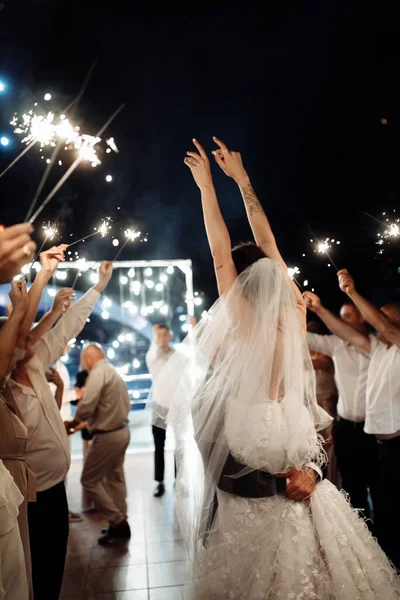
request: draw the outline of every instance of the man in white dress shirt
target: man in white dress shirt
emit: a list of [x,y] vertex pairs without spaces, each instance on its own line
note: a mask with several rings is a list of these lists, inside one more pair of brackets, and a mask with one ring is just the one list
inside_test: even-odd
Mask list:
[[399,514],[400,498],[400,306],[396,304],[388,304],[379,309],[360,295],[356,289],[353,279],[345,269],[338,272],[340,287],[352,300],[368,323],[379,333],[377,338],[360,337],[357,341],[358,346],[371,353],[371,360],[368,374],[367,391],[367,415],[365,425],[365,431],[376,436],[378,443],[377,473],[379,478],[379,496],[376,502],[375,519],[375,532],[380,544],[397,569],[400,569],[400,518]]
[[307,332],[307,342],[310,349],[332,357],[335,369],[335,378],[339,394],[337,409],[337,417],[333,425],[332,435],[337,463],[342,479],[342,487],[349,494],[352,505],[356,508],[363,510],[365,516],[370,517],[368,489],[374,504],[376,494],[376,489],[373,465],[376,459],[377,447],[375,436],[365,432],[367,379],[370,362],[369,352],[342,338],[343,328],[350,327],[355,334],[372,340],[365,320],[356,306],[350,302],[345,303],[340,310],[340,320],[323,306],[318,296],[310,292],[305,292],[304,297],[308,308],[318,315],[334,335],[320,335]]
[[[47,333],[32,347],[26,346],[26,355],[13,372],[10,381],[10,387],[28,429],[28,442],[25,456],[36,476],[37,490],[37,501],[28,504],[28,511],[32,564],[33,586],[35,599],[57,600],[60,592],[64,568],[68,535],[68,507],[64,482],[70,466],[70,454],[67,434],[57,406],[46,379],[46,373],[51,365],[61,357],[69,340],[79,334],[84,327],[87,319],[111,278],[112,272],[112,263],[103,262],[99,270],[99,282],[84,295],[79,301],[75,302],[53,328]],[[48,266],[38,273],[29,293],[40,296],[58,264],[59,257],[55,265]]]
[[[146,356],[146,363],[152,378],[154,389],[156,389],[157,383],[157,377],[165,365],[174,353],[174,349],[170,345],[172,334],[168,326],[164,324],[156,324],[153,328],[154,339]],[[153,425],[152,430],[155,448],[154,461],[154,478],[156,482],[154,493],[154,497],[160,497],[164,495],[165,491],[164,479],[165,465],[165,450],[166,428],[160,427]],[[154,414],[154,406],[153,408],[153,416]]]

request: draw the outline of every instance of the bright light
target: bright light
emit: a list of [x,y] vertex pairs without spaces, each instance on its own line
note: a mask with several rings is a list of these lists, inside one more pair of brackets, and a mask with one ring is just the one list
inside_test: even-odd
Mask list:
[[126,341],[131,342],[133,341],[133,335],[132,333],[128,333],[127,335],[126,333]]
[[147,316],[148,315],[148,311],[147,307],[142,307],[140,311],[143,316]]
[[30,271],[30,265],[24,265],[21,270],[21,273],[24,274],[28,274]]
[[154,312],[154,308],[152,306],[148,306],[150,307],[147,307],[147,310],[148,314],[153,314]]
[[133,395],[133,398],[138,399],[140,399],[140,392],[138,391],[134,391],[132,395]]
[[168,265],[167,272],[169,274],[173,274],[174,272],[174,268],[171,264],[169,267]]
[[208,317],[208,313],[207,311],[203,311],[201,315],[202,318],[204,319]]
[[131,287],[132,291],[135,295],[139,295],[140,293],[141,287],[141,283],[138,281],[134,281],[133,283],[132,281]]
[[113,341],[112,345],[115,349],[119,348],[120,344],[119,341],[115,340],[116,341]]
[[111,360],[115,358],[115,352],[113,348],[109,348],[107,351],[107,357]]
[[107,320],[108,318],[109,320],[110,315],[108,311],[104,310],[101,315],[103,319]]
[[191,329],[191,325],[187,323],[183,324],[181,328],[183,332],[187,332]]
[[128,278],[125,276],[121,276],[120,278],[120,282],[122,285],[126,285],[128,282]]
[[139,360],[136,358],[135,358],[132,363],[133,368],[137,369],[140,368],[141,364]]
[[169,305],[163,305],[160,309],[160,313],[164,315],[167,315],[169,311],[168,306]]
[[134,278],[135,276],[135,272],[134,268],[130,268],[132,269],[129,269],[128,273],[128,277],[130,278]]
[[303,285],[305,287],[307,287],[309,282],[307,281],[309,280],[304,280]]
[[112,242],[112,245],[115,247],[119,246],[119,241],[118,239],[114,239]]
[[56,271],[55,275],[57,279],[62,280],[66,280],[68,275],[66,271],[64,270],[58,270],[60,271]]
[[7,146],[9,145],[9,141],[8,137],[4,136],[3,135],[0,139],[0,144],[3,146]]
[[48,291],[47,292],[50,297],[55,297],[57,292],[55,292],[57,291],[51,288],[50,288],[46,290]]
[[160,277],[160,282],[165,283],[169,280],[168,279],[167,275],[163,274]]
[[44,96],[44,100],[46,101],[50,101],[52,97],[50,93],[46,93]]
[[144,272],[145,276],[149,277],[152,276],[153,272],[151,268],[146,268]]
[[102,305],[105,308],[110,308],[112,306],[112,302],[109,298],[105,297],[103,300]]
[[61,357],[61,361],[65,363],[68,363],[69,357],[70,356],[66,355]]
[[146,285],[148,289],[150,289],[154,288],[154,282],[151,280],[145,280],[145,285]]
[[41,271],[41,267],[40,262],[36,261],[33,265],[33,268],[37,271],[35,272],[39,272]]
[[157,292],[162,292],[164,289],[164,287],[162,283],[160,283],[156,285],[155,288]]
[[194,304],[198,306],[200,306],[201,305],[203,301],[202,302],[202,298],[198,297],[197,296],[194,300]]
[[106,179],[107,182],[111,182],[113,179],[113,178],[111,175],[107,175],[105,179]]
[[126,340],[126,339],[125,335],[121,334],[118,336],[118,340],[120,343],[124,343]]
[[3,92],[5,89],[5,85],[1,80],[0,82],[0,92]]
[[187,320],[187,316],[185,315],[181,315],[180,314],[179,319],[181,322],[185,322]]
[[91,273],[90,275],[90,279],[93,284],[97,284],[99,280],[98,274],[96,273]]

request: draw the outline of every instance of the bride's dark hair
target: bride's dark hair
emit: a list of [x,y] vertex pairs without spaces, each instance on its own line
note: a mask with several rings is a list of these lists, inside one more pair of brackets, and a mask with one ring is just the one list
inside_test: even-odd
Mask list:
[[231,252],[232,258],[236,268],[237,273],[240,274],[251,265],[263,258],[266,258],[266,256],[262,249],[253,242],[248,242],[244,243],[241,243],[233,248]]

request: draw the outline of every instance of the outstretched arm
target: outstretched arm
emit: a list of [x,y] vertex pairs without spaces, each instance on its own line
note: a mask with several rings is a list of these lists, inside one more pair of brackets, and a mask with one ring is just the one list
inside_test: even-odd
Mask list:
[[237,276],[236,269],[231,256],[231,242],[229,233],[221,213],[211,174],[209,160],[203,148],[194,138],[193,142],[199,152],[188,152],[184,162],[190,169],[194,179],[200,190],[205,226],[208,240],[214,264],[219,294],[221,295],[229,290]]
[[309,292],[305,292],[303,295],[307,308],[319,316],[332,333],[344,340],[369,353],[371,349],[371,343],[369,337],[364,335],[339,318],[334,315],[322,305],[321,301],[316,294]]
[[380,310],[358,293],[353,279],[346,269],[343,269],[338,272],[339,284],[340,289],[348,295],[357,307],[366,321],[388,340],[400,348],[400,327],[394,323]]
[[248,218],[254,237],[256,244],[263,250],[267,257],[277,260],[286,268],[286,265],[278,249],[275,238],[266,215],[254,191],[249,177],[244,167],[240,153],[238,152],[229,151],[224,143],[215,137],[213,138],[215,142],[220,149],[213,152],[216,161],[225,174],[233,178],[239,187],[243,198]]
[[25,281],[11,281],[11,293],[9,294],[13,309],[10,315],[0,330],[0,381],[8,375],[12,357],[15,347],[20,325],[24,317],[28,304],[28,296]]
[[44,334],[48,332],[68,309],[75,295],[72,288],[61,288],[55,296],[52,307],[30,331],[30,336],[32,340],[31,344],[35,344]]
[[64,260],[64,252],[68,246],[64,244],[57,247],[53,247],[46,251],[40,254],[41,270],[36,276],[34,281],[29,291],[28,296],[29,300],[27,309],[23,320],[21,324],[20,333],[21,338],[24,342],[26,337],[30,334],[31,327],[37,314],[38,309],[43,291],[57,268],[60,260]]

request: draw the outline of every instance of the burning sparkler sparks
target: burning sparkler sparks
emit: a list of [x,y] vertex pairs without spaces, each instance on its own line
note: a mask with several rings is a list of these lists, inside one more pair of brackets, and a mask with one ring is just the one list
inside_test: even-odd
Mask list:
[[300,269],[296,266],[294,267],[288,267],[288,272],[289,276],[293,281],[295,278],[297,277],[295,276],[300,274]]
[[[84,133],[80,133],[80,128],[76,126],[63,114],[56,116],[54,112],[49,112],[45,115],[36,114],[32,109],[28,113],[24,113],[20,118],[16,113],[11,122],[15,133],[22,135],[21,143],[28,145],[35,143],[39,143],[41,152],[44,147],[55,147],[58,142],[63,143],[66,150],[77,150],[81,161],[85,161],[90,162],[93,167],[98,166],[101,162],[96,151],[95,146],[102,141],[101,137],[91,135]],[[114,151],[119,152],[112,137],[106,142]]]
[[[314,251],[319,254],[323,254],[326,255],[336,270],[338,271],[338,268],[331,256],[330,252],[333,243],[339,245],[340,241],[338,240],[327,238],[324,241],[318,240],[312,231],[309,226],[308,228],[314,239],[310,239],[311,243],[315,244]],[[332,266],[329,263],[328,266]]]
[[141,236],[141,232],[133,229],[126,229],[124,233],[126,239],[124,243],[119,250],[113,260],[115,261],[121,253],[129,241],[133,242]]
[[42,228],[44,232],[46,240],[51,240],[55,237],[54,236],[58,234],[58,230],[56,226],[51,224],[49,221],[47,224],[43,224]]
[[111,228],[111,218],[107,216],[101,223],[98,227],[94,229],[94,232],[77,240],[76,240],[69,244],[68,245],[69,248],[74,245],[78,243],[86,240],[95,235],[99,234],[104,238],[110,232]]

